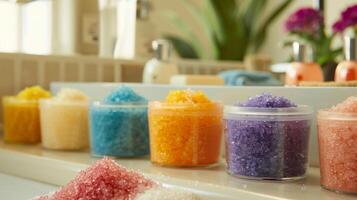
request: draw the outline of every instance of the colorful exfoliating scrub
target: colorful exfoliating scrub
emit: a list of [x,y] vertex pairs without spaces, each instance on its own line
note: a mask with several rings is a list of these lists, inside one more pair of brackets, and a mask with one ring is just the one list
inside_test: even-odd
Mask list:
[[264,179],[279,180],[299,178],[304,177],[306,171],[308,159],[308,148],[311,120],[311,109],[306,106],[297,106],[286,98],[274,96],[270,94],[263,93],[262,95],[258,95],[250,98],[245,102],[232,106],[227,106],[225,110],[225,133],[226,153],[227,169],[230,174],[240,177],[254,179]]
[[111,93],[101,102],[94,102],[90,108],[91,147],[93,155],[100,156],[130,157],[141,156],[149,154],[149,149],[147,109],[147,100],[143,97],[135,93],[130,87],[122,86]]
[[218,163],[220,152],[221,137],[223,129],[222,117],[223,113],[223,106],[219,103],[209,100],[205,94],[201,92],[197,92],[190,90],[179,90],[170,92],[165,101],[161,102],[155,101],[149,103],[150,146],[151,158],[152,162],[160,165],[169,166],[185,167],[194,166],[203,166]]
[[50,195],[38,197],[33,200],[77,200],[81,199],[90,200],[167,200],[200,200],[196,196],[191,193],[171,189],[167,189],[155,182],[134,171],[130,171],[119,165],[114,161],[107,158],[103,158],[87,169],[79,173],[79,175],[73,180],[56,192]]
[[40,118],[38,100],[44,98],[48,98],[51,96],[49,92],[45,90],[38,86],[34,86],[25,89],[16,96],[9,96],[3,98],[4,117],[4,142],[27,143],[36,143],[40,142],[41,138],[40,123]]
[[63,89],[53,98],[40,100],[41,131],[42,133],[42,146],[49,149],[66,150],[79,150],[88,147],[89,142],[88,123],[88,105],[89,101],[87,96],[79,90],[71,89]]
[[331,190],[357,194],[357,96],[349,97],[349,98],[336,106],[329,109],[318,111],[318,131],[319,151],[320,163],[321,185],[326,188]]

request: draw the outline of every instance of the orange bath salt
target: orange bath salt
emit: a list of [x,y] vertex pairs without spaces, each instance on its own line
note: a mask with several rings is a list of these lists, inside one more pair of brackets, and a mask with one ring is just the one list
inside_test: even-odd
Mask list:
[[201,92],[196,92],[189,90],[171,91],[164,102],[149,102],[150,149],[152,162],[160,165],[184,167],[210,165],[218,162],[220,153],[220,149],[222,130],[222,114],[223,106],[219,103],[211,101]]
[[27,88],[22,91],[16,96],[12,96],[4,97],[3,100],[4,127],[4,142],[29,143],[35,143],[40,142],[41,138],[39,109],[38,100],[42,98],[46,98],[50,97],[50,93],[38,86],[36,86]]

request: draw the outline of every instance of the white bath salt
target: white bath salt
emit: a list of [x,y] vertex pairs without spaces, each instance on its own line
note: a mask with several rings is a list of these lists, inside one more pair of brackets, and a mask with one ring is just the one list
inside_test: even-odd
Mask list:
[[55,98],[58,100],[71,101],[88,101],[88,97],[82,92],[78,90],[69,88],[64,88],[63,90],[62,88]]
[[148,190],[147,190],[143,193],[139,194],[135,199],[136,200],[200,200],[200,198],[193,194],[193,193],[181,190],[175,189],[170,189],[162,187],[155,187]]
[[63,89],[53,98],[46,99],[40,101],[40,111],[42,139],[42,146],[48,149],[65,150],[81,150],[89,146],[88,119],[88,111],[89,101],[87,96],[81,91],[73,89]]

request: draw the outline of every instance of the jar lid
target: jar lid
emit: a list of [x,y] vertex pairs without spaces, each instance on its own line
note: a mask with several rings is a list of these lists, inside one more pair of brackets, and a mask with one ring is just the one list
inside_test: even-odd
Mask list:
[[52,105],[60,105],[67,106],[65,105],[72,106],[77,106],[75,105],[82,106],[88,106],[90,101],[86,100],[81,101],[83,100],[78,101],[74,100],[66,100],[58,99],[54,97],[50,98],[44,99],[40,99],[39,101],[41,105],[43,105],[47,104]]
[[300,105],[296,107],[276,108],[271,108],[251,107],[229,106],[225,106],[224,111],[224,118],[229,119],[233,119],[242,118],[252,120],[256,119],[259,120],[271,120],[286,121],[306,119],[312,119],[312,107],[304,105]]

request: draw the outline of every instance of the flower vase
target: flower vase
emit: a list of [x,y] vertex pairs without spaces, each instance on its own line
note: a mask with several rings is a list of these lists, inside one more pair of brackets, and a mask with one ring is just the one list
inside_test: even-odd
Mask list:
[[334,81],[336,66],[337,68],[337,63],[332,61],[330,62],[328,62],[322,65],[323,73],[325,82],[326,81]]

